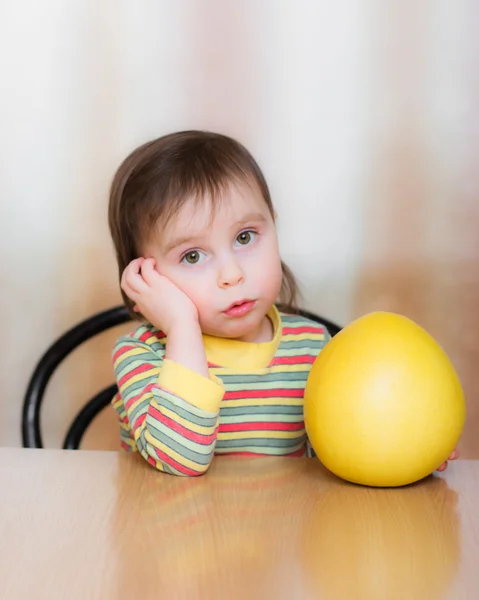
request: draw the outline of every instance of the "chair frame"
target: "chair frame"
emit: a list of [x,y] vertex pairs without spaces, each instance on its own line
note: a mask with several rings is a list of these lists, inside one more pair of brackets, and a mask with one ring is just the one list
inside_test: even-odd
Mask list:
[[[57,341],[52,344],[39,361],[31,377],[24,398],[22,417],[22,437],[23,447],[32,448],[43,448],[43,442],[40,427],[40,413],[45,391],[51,377],[58,365],[74,350],[85,341],[106,330],[132,320],[125,306],[119,306],[106,310],[84,320],[63,334]],[[93,397],[76,415],[65,437],[63,445],[63,449],[78,449],[83,435],[90,423],[99,412],[108,405],[118,388],[114,383]]]
[[[115,326],[131,321],[132,318],[124,305],[111,308],[98,313],[84,320],[66,332],[51,345],[40,359],[31,377],[24,397],[22,413],[22,442],[24,448],[44,448],[40,425],[41,406],[48,383],[55,370],[64,359],[82,343],[103,332]],[[91,422],[104,408],[108,406],[118,390],[117,384],[112,384],[98,393],[77,413],[68,430],[63,443],[63,449],[75,450],[79,448],[83,436]],[[339,326],[330,321],[305,310],[298,310],[299,314],[324,325],[333,337],[341,330]]]

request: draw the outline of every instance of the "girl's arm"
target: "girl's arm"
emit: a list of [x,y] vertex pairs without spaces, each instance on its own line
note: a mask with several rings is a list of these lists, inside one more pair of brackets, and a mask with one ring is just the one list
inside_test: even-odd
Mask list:
[[[153,335],[144,334],[120,338],[114,349],[114,368],[120,394],[113,401],[120,418],[123,439],[128,428],[139,451],[147,461],[161,471],[184,476],[195,476],[203,474],[212,462],[216,441],[219,409],[224,393],[223,384],[217,379],[208,375],[201,334],[198,341],[191,330],[170,332],[165,357],[165,346]],[[206,371],[203,376],[201,369],[202,359]]]

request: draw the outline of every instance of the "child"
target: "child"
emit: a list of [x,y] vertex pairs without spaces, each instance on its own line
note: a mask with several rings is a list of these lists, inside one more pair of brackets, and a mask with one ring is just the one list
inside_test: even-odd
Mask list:
[[[280,259],[273,206],[265,179],[252,156],[240,143],[224,135],[188,130],[165,136],[139,147],[122,163],[114,178],[110,195],[109,224],[117,255],[123,299],[133,315],[146,321],[131,334],[117,340],[113,357],[119,392],[112,402],[120,421],[122,448],[137,451],[158,470],[177,475],[192,476],[204,474],[215,455],[236,454],[284,456],[305,456],[307,443],[303,415],[303,392],[312,363],[331,337],[325,327],[295,313],[297,289],[293,275]],[[279,299],[286,308],[279,311],[275,304]]]

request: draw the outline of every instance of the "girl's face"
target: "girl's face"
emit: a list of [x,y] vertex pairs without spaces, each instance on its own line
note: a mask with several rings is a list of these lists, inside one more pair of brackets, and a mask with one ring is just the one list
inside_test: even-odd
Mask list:
[[275,223],[267,205],[255,185],[239,184],[228,187],[213,211],[211,198],[205,197],[202,202],[186,202],[182,208],[155,237],[146,248],[144,256],[155,258],[157,271],[168,278],[190,297],[197,307],[201,329],[205,334],[255,342],[265,341],[265,331],[271,332],[266,314],[277,299],[281,288],[282,274]]

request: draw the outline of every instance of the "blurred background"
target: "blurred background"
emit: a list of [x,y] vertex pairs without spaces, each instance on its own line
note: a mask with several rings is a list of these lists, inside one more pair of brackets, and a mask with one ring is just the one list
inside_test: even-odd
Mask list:
[[[165,133],[186,128],[208,129],[235,136],[252,151],[266,174],[278,212],[281,252],[300,280],[304,306],[344,325],[365,312],[382,309],[400,312],[416,320],[442,344],[458,370],[467,396],[468,419],[461,445],[463,457],[479,457],[479,441],[473,434],[479,423],[478,343],[479,315],[479,78],[478,3],[473,0],[357,0],[330,2],[315,0],[174,0],[68,0],[20,0],[0,4],[0,198],[0,315],[2,336],[0,445],[20,446],[21,404],[27,381],[40,355],[62,332],[90,314],[120,303],[117,271],[107,225],[107,198],[110,181],[119,162],[137,145]],[[58,447],[75,412],[97,391],[113,381],[110,353],[115,337],[131,326],[122,326],[79,348],[68,358],[49,385],[42,418],[45,446]],[[105,410],[90,429],[82,447],[110,449],[118,448],[118,432],[113,410]]]

